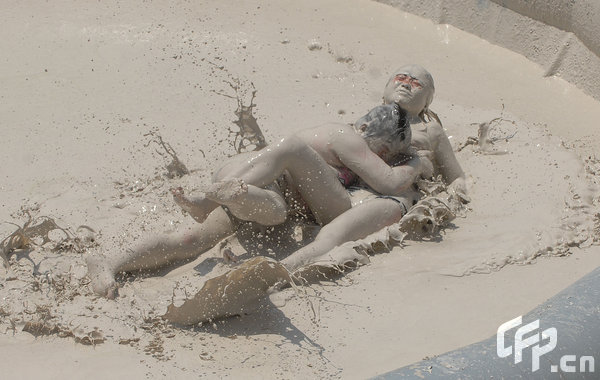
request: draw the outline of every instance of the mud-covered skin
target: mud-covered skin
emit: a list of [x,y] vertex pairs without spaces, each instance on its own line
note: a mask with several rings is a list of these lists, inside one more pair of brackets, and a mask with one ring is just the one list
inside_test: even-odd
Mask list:
[[[404,112],[397,106],[383,105],[375,108],[366,116],[365,123],[357,128],[345,124],[329,123],[301,131],[270,145],[263,150],[246,155],[244,160],[235,159],[235,163],[227,162],[214,181],[224,182],[216,187],[205,203],[197,197],[197,212],[192,213],[197,219],[200,212],[209,213],[219,204],[229,207],[233,214],[240,219],[271,225],[282,222],[281,203],[275,195],[263,189],[286,172],[293,178],[296,188],[320,224],[326,224],[351,207],[349,195],[339,183],[338,173],[348,169],[377,192],[389,195],[400,195],[409,188],[419,174],[424,171],[423,164],[419,158],[398,167],[391,167],[379,156],[390,157],[408,150],[411,130],[407,128]],[[225,188],[219,191],[218,186],[225,186],[233,179],[243,180],[248,189],[231,202],[230,197],[218,195],[227,192]],[[191,204],[178,199],[179,203]]]
[[430,73],[422,67],[418,65],[408,65],[400,68],[392,74],[385,87],[383,96],[384,104],[398,103],[411,117],[420,114],[424,111],[427,111],[429,106],[433,100],[435,90],[433,79]]
[[433,99],[435,90],[433,78],[429,72],[421,66],[413,64],[401,67],[392,74],[385,87],[383,100],[386,105],[397,101],[409,114],[412,132],[412,146],[424,156],[428,157],[432,162],[435,174],[440,174],[448,185],[450,190],[465,195],[467,192],[464,173],[454,154],[452,147],[442,126],[436,116],[428,109]]
[[[426,124],[423,116],[433,97],[433,80],[428,81],[427,75],[413,68],[409,74],[420,82],[421,88],[410,97],[396,90],[398,83],[387,84],[385,94],[399,94],[395,98],[387,97],[398,102],[403,109],[406,105],[417,147],[428,153],[408,165],[393,168],[387,165],[367,143],[353,127],[345,124],[327,124],[301,131],[292,137],[284,139],[259,151],[236,157],[217,172],[213,180],[220,181],[238,178],[243,180],[248,189],[252,188],[259,192],[272,183],[285,171],[292,176],[300,193],[320,222],[325,225],[315,242],[292,254],[284,264],[291,270],[299,266],[305,266],[322,257],[332,248],[345,242],[365,237],[387,225],[398,222],[404,213],[404,206],[393,200],[375,197],[351,210],[350,197],[337,178],[337,172],[331,168],[345,167],[353,171],[377,192],[389,195],[404,195],[414,198],[414,194],[407,195],[407,190],[421,172],[427,170],[430,157],[434,162],[434,170],[444,174],[446,160],[455,160],[458,170],[450,170],[445,175],[459,181],[464,177],[441,126],[430,121]],[[196,234],[181,241],[158,239],[112,260],[110,264],[102,267],[113,276],[119,272],[137,268],[156,267],[177,260],[193,258],[215,245],[221,239],[235,230],[220,207],[209,213],[210,222],[202,223]],[[240,206],[236,211],[238,218],[245,213],[251,218],[256,209],[248,199],[243,200],[243,194],[236,193],[236,198]],[[281,215],[285,209],[279,202],[277,207],[262,209]],[[214,203],[214,199],[200,198],[200,202]],[[91,278],[108,278],[92,273]],[[277,199],[277,195],[269,194],[270,199]],[[97,288],[98,294],[107,293]]]
[[[434,114],[430,114],[429,108],[435,91],[433,79],[430,73],[419,65],[409,65],[396,70],[386,84],[383,100],[385,104],[397,103],[407,111],[411,126],[412,134],[411,146],[421,157],[421,171],[428,174],[439,173],[449,185],[449,190],[466,195],[465,176],[455,156],[449,141],[441,125]],[[376,198],[360,204],[337,218],[323,229],[314,242],[302,248],[283,261],[287,268],[292,271],[323,259],[330,250],[348,241],[361,239],[383,228],[399,221],[404,214],[400,204],[389,199]],[[401,194],[405,203],[412,205],[417,195],[407,190]],[[344,262],[331,264],[343,266]],[[426,169],[426,163],[432,165]],[[383,194],[392,194],[378,191]]]
[[[180,188],[172,191],[175,201],[197,220],[205,220],[196,233],[179,238],[164,239],[158,238],[120,256],[105,258],[107,265],[89,265],[89,273],[94,290],[101,295],[114,296],[112,279],[116,273],[140,269],[153,269],[171,262],[195,257],[216,244],[219,240],[235,231],[229,219],[218,205],[226,205],[232,214],[241,219],[269,225],[282,223],[286,217],[286,204],[282,195],[271,188],[272,184],[285,173],[292,177],[295,188],[318,222],[325,226],[352,207],[350,196],[339,180],[335,168],[348,168],[374,189],[382,194],[399,195],[409,188],[421,171],[421,161],[416,159],[405,165],[391,168],[371,149],[361,134],[351,126],[344,124],[329,123],[302,131],[268,146],[262,150],[235,157],[216,173],[213,179],[216,183],[203,195],[188,198]],[[400,127],[399,116],[392,114],[397,107],[379,106],[382,111],[389,113],[388,118]],[[370,231],[371,224],[366,231]]]

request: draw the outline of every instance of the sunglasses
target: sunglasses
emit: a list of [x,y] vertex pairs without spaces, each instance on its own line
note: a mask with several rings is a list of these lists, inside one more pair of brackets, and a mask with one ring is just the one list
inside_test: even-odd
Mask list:
[[412,89],[421,89],[422,85],[418,79],[408,75],[404,74],[398,74],[394,77],[394,81],[398,83],[406,83],[410,85]]

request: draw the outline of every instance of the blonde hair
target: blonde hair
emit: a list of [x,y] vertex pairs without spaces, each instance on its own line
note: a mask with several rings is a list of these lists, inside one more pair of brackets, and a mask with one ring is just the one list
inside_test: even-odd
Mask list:
[[424,108],[419,115],[418,115],[421,120],[425,123],[431,122],[433,120],[437,121],[440,125],[442,124],[437,114],[428,108]]

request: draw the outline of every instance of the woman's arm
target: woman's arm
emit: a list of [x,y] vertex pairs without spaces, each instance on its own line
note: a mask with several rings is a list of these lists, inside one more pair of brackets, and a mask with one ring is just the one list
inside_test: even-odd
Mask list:
[[427,130],[428,136],[431,142],[432,150],[437,168],[446,183],[450,184],[459,178],[465,179],[465,175],[453,151],[451,144],[442,127],[439,123],[432,121],[427,126]]
[[341,134],[332,143],[332,148],[335,153],[343,164],[357,175],[374,190],[382,194],[389,195],[399,195],[413,184],[424,168],[424,163],[417,156],[404,165],[395,167],[391,167],[376,154],[371,150],[363,138],[356,134],[351,134]]
[[427,131],[432,147],[435,162],[440,173],[448,186],[449,192],[456,194],[465,203],[471,202],[467,194],[466,176],[459,163],[454,153],[448,138],[440,124],[434,121],[427,127]]

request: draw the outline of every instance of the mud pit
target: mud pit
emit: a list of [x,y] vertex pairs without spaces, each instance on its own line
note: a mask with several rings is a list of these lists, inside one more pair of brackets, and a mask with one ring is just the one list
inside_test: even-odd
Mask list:
[[[2,5],[2,21],[7,27],[0,46],[8,52],[2,71],[3,161],[1,220],[24,224],[19,208],[39,206],[38,216],[50,216],[60,227],[75,231],[81,224],[94,229],[97,247],[88,247],[84,253],[124,251],[135,242],[156,234],[193,228],[194,223],[173,205],[169,187],[201,188],[222,158],[235,153],[229,133],[238,104],[229,83],[239,77],[246,105],[256,88],[254,114],[268,141],[305,126],[329,120],[351,122],[378,103],[389,72],[405,63],[419,62],[435,75],[437,94],[431,108],[439,114],[456,149],[478,135],[479,124],[501,117],[509,121],[494,123],[489,136],[496,141],[483,150],[468,144],[456,155],[470,177],[471,209],[435,238],[424,241],[409,241],[387,253],[371,256],[371,263],[335,281],[314,285],[298,295],[292,288],[275,294],[254,314],[189,329],[174,328],[158,318],[172,300],[189,299],[208,277],[229,271],[217,248],[196,261],[158,277],[126,278],[117,302],[95,298],[86,284],[83,256],[74,250],[51,252],[51,244],[10,255],[11,271],[1,273],[0,352],[9,364],[4,373],[25,376],[67,369],[71,377],[104,377],[101,369],[110,364],[115,374],[188,377],[208,376],[292,377],[325,376],[366,377],[488,337],[503,322],[527,311],[599,264],[598,247],[597,191],[588,188],[596,182],[599,104],[559,78],[543,78],[542,70],[522,57],[444,25],[439,26],[383,5],[364,1],[317,3],[187,4],[105,3],[85,6],[65,1],[51,5]],[[150,130],[160,134],[196,178],[167,179],[165,172],[170,159],[147,147]],[[14,225],[2,224],[2,239],[14,231]],[[273,246],[251,248],[273,256]],[[28,352],[37,356],[40,366],[30,366]],[[76,357],[80,367],[72,367],[68,357]],[[231,240],[233,253],[244,252]]]

